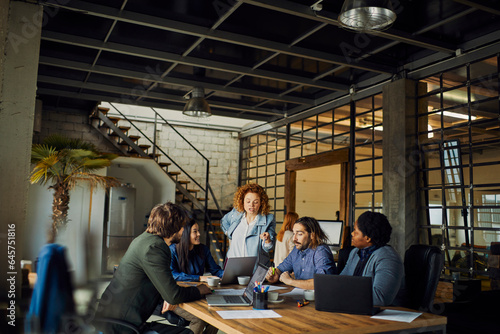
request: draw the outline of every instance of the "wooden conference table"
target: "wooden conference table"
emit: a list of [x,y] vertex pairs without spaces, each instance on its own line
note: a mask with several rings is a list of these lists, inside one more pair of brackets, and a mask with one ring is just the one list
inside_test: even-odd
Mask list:
[[[237,319],[222,319],[216,311],[239,310],[252,310],[252,306],[242,307],[209,307],[205,299],[178,305],[183,309],[209,323],[227,334],[258,333],[286,334],[299,333],[370,333],[399,332],[410,333],[437,330],[445,333],[447,320],[445,317],[428,313],[424,313],[410,323],[375,319],[370,318],[370,316],[316,311],[314,301],[309,304],[299,308],[296,299],[279,296],[284,298],[284,302],[276,304],[269,303],[268,308],[279,314],[281,318]],[[243,289],[241,285],[229,285],[222,288]],[[280,293],[285,293],[291,291],[291,286],[286,289],[276,290]],[[387,308],[416,312],[413,310],[396,307]]]

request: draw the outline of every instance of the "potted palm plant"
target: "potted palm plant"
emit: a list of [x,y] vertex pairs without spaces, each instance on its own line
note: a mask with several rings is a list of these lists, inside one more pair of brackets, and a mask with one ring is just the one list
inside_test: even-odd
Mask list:
[[90,183],[91,190],[97,186],[102,186],[106,188],[120,184],[115,178],[100,175],[93,173],[100,169],[111,165],[111,161],[118,156],[114,154],[108,154],[99,152],[93,144],[79,139],[71,139],[58,134],[54,134],[45,138],[42,143],[33,145],[31,156],[31,161],[34,165],[30,178],[31,184],[50,184],[49,189],[53,189],[52,222],[48,232],[48,243],[54,243],[59,230],[68,223],[68,213],[70,198],[70,190],[75,186],[77,182],[84,181]]

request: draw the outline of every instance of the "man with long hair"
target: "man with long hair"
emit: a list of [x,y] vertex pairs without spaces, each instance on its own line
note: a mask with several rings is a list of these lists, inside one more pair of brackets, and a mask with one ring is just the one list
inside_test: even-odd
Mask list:
[[[149,326],[145,323],[161,300],[165,301],[164,311],[173,310],[177,304],[196,300],[211,292],[207,285],[202,284],[196,287],[180,287],[174,279],[170,268],[171,258],[170,245],[178,242],[183,231],[188,216],[185,210],[176,204],[168,203],[155,206],[151,212],[146,231],[133,240],[121,261],[109,285],[103,294],[99,303],[98,316],[117,319],[126,321],[140,328],[142,332],[153,330],[159,333],[193,333],[189,329],[157,323]],[[109,325],[104,329],[104,333],[128,333],[127,328],[120,325]]]
[[271,284],[280,281],[288,285],[304,289],[314,289],[314,273],[327,274],[336,274],[336,268],[332,253],[330,249],[327,245],[327,236],[321,228],[317,220],[311,217],[302,217],[297,220],[293,226],[293,240],[295,247],[292,251],[277,268],[269,268],[266,278]]

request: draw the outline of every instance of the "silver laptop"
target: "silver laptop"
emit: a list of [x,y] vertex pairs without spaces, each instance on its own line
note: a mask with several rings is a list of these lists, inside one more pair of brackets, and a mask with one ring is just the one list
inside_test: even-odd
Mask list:
[[206,299],[209,306],[248,306],[252,305],[253,301],[253,290],[255,286],[255,282],[263,282],[265,278],[268,268],[262,264],[258,264],[254,274],[252,276],[249,283],[246,288],[243,294],[229,295],[217,295],[217,290],[215,290],[215,294],[207,295]]
[[237,283],[237,276],[251,276],[254,271],[255,266],[257,259],[256,255],[249,257],[237,257],[227,258],[225,265],[224,270],[223,276],[220,283],[221,285],[226,284],[232,284]]
[[323,311],[345,313],[356,314],[373,315],[379,312],[380,308],[373,306],[372,287],[372,277],[341,275],[314,274],[315,301],[315,306],[316,310]]

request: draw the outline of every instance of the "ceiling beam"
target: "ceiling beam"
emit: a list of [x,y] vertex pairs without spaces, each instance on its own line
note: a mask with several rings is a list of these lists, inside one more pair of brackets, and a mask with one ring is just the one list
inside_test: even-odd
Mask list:
[[176,85],[186,87],[186,92],[183,92],[182,96],[193,87],[198,86],[210,90],[256,98],[297,104],[314,105],[314,100],[306,98],[289,96],[282,96],[278,94],[260,91],[255,89],[249,89],[233,87],[227,87],[223,85],[186,79],[170,77],[165,77],[161,78],[159,74],[152,72],[141,72],[110,67],[99,65],[91,65],[86,63],[61,59],[52,57],[40,56],[39,60],[39,64],[74,70],[100,74],[117,77],[126,78],[139,81],[143,84],[148,83],[152,83]]
[[490,7],[482,5],[472,1],[464,0],[454,0],[454,1],[470,7],[478,9],[495,15],[500,16],[500,11]]
[[115,43],[103,42],[95,39],[48,31],[42,31],[42,40],[46,40],[59,43],[98,50],[104,50],[109,52],[123,54],[143,58],[151,59],[168,62],[175,62],[191,66],[204,67],[204,68],[262,78],[290,83],[299,84],[324,89],[348,92],[348,86],[344,84],[315,80],[295,75],[278,72],[259,69],[253,69],[249,67],[222,62],[192,57],[183,57],[177,54]]
[[[40,87],[36,90],[38,95],[47,95],[64,97],[92,101],[116,103],[126,103],[126,104],[158,108],[173,110],[182,111],[182,107],[174,104],[163,103],[154,101],[143,101],[145,100],[138,101],[132,100],[124,102],[116,98],[105,95],[85,93],[72,92]],[[234,112],[221,110],[216,108],[211,109],[213,115],[229,117],[234,117],[265,122],[269,122],[269,117],[253,114],[252,115],[246,114],[237,114]]]
[[[135,89],[132,87],[126,87],[114,86],[107,84],[100,84],[68,79],[39,75],[37,81],[39,82],[63,86],[85,89],[118,94],[126,99],[133,97],[141,96],[145,90],[142,89]],[[265,109],[249,107],[242,104],[236,104],[211,100],[209,103],[211,107],[234,110],[240,112],[248,112],[273,116],[281,116],[281,113]],[[149,92],[146,97],[153,100],[173,102],[178,102],[182,107],[187,101],[180,96],[162,93]]]
[[[326,52],[318,51],[295,46],[290,46],[286,44],[219,30],[215,30],[210,28],[143,14],[121,10],[111,7],[88,3],[74,0],[67,4],[60,4],[58,0],[50,0],[45,3],[55,7],[76,11],[87,15],[91,15],[112,20],[129,23],[156,29],[194,36],[269,51],[318,61],[328,63],[340,65],[348,65],[354,68],[381,73],[393,73],[394,67],[364,61],[355,63],[349,63],[343,55],[336,55]],[[314,20],[314,15],[309,18]]]
[[[280,0],[239,0],[245,3],[256,6],[300,17],[330,24],[339,27],[340,23],[335,19],[331,18],[334,14],[321,11],[322,15],[319,15],[308,6],[295,3],[290,1]],[[448,43],[434,41],[390,28],[388,31],[370,31],[365,33],[396,41],[403,42],[410,45],[414,45],[423,48],[439,52],[452,53],[454,52],[456,48]],[[350,66],[352,64],[345,64]]]

